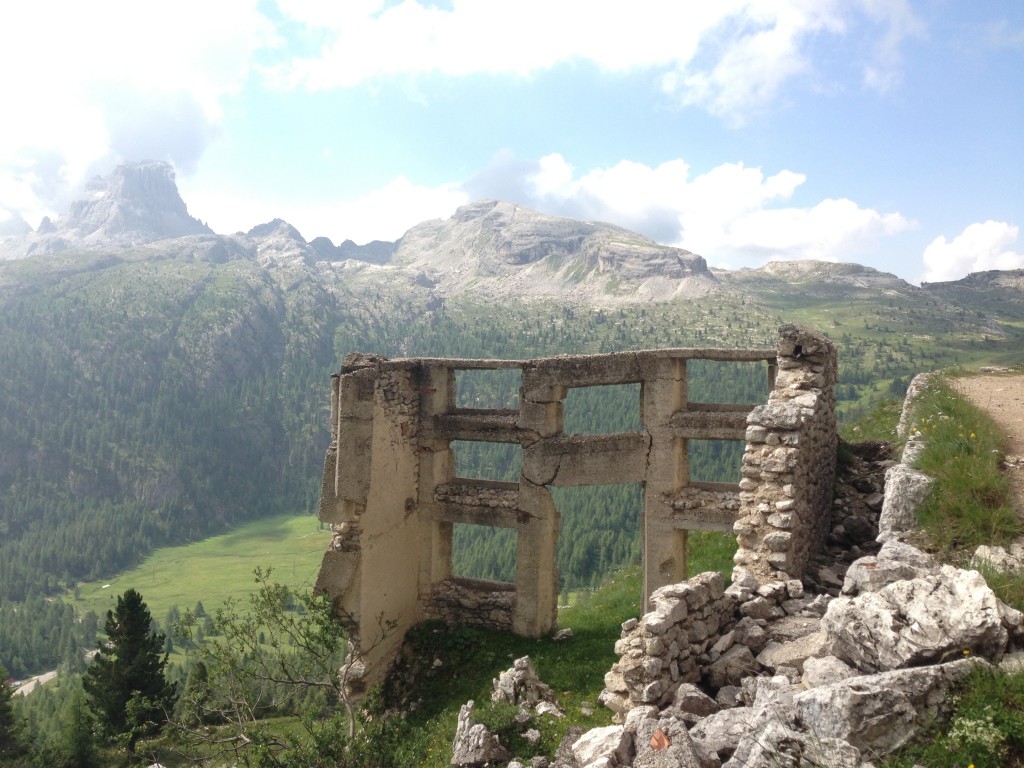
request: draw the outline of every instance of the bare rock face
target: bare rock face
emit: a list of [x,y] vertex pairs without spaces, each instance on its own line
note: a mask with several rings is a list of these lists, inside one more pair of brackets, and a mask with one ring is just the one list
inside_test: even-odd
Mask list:
[[471,288],[475,294],[519,292],[538,295],[580,294],[591,298],[619,294],[656,300],[701,295],[719,290],[718,282],[702,257],[681,249],[658,245],[645,237],[613,225],[551,216],[511,203],[485,199],[460,208],[450,219],[427,221],[410,229],[398,243],[389,263],[419,270],[438,283],[439,291],[452,296]]
[[73,234],[82,239],[97,239],[118,240],[129,237],[144,241],[198,234],[213,234],[208,227],[190,216],[176,186],[174,170],[169,164],[162,162],[123,163],[107,178],[97,178],[90,182],[82,196],[72,202],[67,217],[58,223],[58,229]]
[[176,186],[174,169],[166,162],[147,161],[121,164],[109,177],[95,177],[86,187],[83,193],[71,203],[68,213],[55,222],[45,218],[36,232],[5,245],[5,256],[12,257],[54,252],[70,249],[88,249],[102,247],[129,247],[165,239],[194,235],[211,235],[213,230],[189,214]]

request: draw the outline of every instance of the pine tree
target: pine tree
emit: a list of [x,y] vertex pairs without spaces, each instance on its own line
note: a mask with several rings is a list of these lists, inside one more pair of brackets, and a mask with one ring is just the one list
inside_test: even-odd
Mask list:
[[12,703],[13,689],[7,681],[8,674],[6,668],[0,663],[0,765],[16,765],[26,750],[23,739],[22,726],[13,709]]
[[98,762],[92,729],[93,721],[83,689],[77,688],[64,707],[60,745],[65,761],[66,768],[94,768]]
[[173,708],[177,685],[167,682],[165,674],[167,655],[162,655],[164,636],[151,630],[152,616],[141,595],[132,588],[118,598],[115,610],[108,611],[104,628],[108,639],[99,645],[99,651],[83,679],[83,685],[92,702],[94,711],[101,725],[112,736],[127,734],[129,751],[133,751],[136,738],[159,729]]

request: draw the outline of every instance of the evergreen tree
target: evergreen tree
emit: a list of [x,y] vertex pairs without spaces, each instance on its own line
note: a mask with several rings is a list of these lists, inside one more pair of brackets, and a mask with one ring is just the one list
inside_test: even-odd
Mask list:
[[0,663],[0,765],[17,765],[19,760],[27,752],[23,739],[22,726],[13,709],[12,700],[14,692],[12,686],[7,682],[8,672]]
[[93,719],[88,707],[88,703],[82,689],[76,685],[76,690],[65,706],[62,719],[61,746],[66,768],[94,768],[97,764],[97,756],[93,733]]
[[105,627],[108,641],[99,645],[99,651],[83,679],[83,685],[92,702],[94,711],[102,727],[112,736],[126,735],[129,752],[134,751],[134,744],[138,737],[156,731],[173,708],[177,685],[167,682],[165,674],[167,656],[162,654],[164,636],[151,631],[152,617],[141,595],[133,588],[118,597],[115,610],[107,612]]

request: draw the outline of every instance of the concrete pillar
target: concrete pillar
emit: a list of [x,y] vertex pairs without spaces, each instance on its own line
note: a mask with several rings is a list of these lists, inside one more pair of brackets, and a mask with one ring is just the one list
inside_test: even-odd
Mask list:
[[559,513],[546,487],[532,484],[521,477],[519,488],[519,507],[520,523],[517,528],[516,563],[516,601],[513,613],[513,633],[530,637],[538,637],[548,634],[555,628],[557,620],[558,573],[555,560],[560,523]]
[[644,561],[644,611],[648,609],[647,598],[658,587],[684,580],[686,576],[686,532],[674,529],[671,518],[672,511],[669,503],[674,495],[689,483],[688,440],[674,436],[670,424],[672,415],[686,407],[687,400],[686,361],[682,359],[660,359],[652,362],[651,370],[645,372],[641,395],[643,421],[652,441],[644,487],[642,530]]
[[449,441],[437,436],[434,426],[435,417],[454,410],[456,397],[455,372],[446,366],[435,365],[422,369],[419,378],[420,394],[420,445],[418,491],[418,507],[420,512],[421,540],[425,543],[420,552],[419,594],[422,601],[428,599],[436,585],[452,576],[453,527],[452,523],[435,521],[432,513],[435,509],[434,493],[437,486],[451,482],[455,475],[455,459]]

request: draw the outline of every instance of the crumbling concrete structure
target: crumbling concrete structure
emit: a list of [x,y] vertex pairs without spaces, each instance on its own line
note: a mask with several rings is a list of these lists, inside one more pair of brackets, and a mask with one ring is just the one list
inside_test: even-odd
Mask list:
[[[429,618],[507,629],[526,636],[541,636],[555,629],[559,588],[555,556],[561,519],[548,487],[644,483],[642,526],[645,600],[659,587],[685,580],[687,530],[731,531],[740,518],[738,563],[756,577],[783,570],[796,579],[828,516],[836,446],[833,386],[836,380],[834,347],[822,336],[798,326],[782,326],[778,350],[673,349],[526,360],[389,359],[361,354],[349,355],[332,383],[332,441],[326,457],[319,519],[334,525],[334,536],[323,561],[317,587],[333,596],[352,625],[353,641],[368,681],[379,679],[409,626]],[[563,428],[564,401],[570,388],[640,383],[641,431],[606,435],[566,435]],[[743,363],[766,362],[773,393],[766,406],[689,402],[686,362],[699,359]],[[515,529],[517,537],[515,583],[506,584],[452,576],[453,525],[457,523]],[[514,483],[458,478],[455,473],[454,440],[519,444],[523,453],[520,480]],[[499,410],[456,407],[456,373],[460,371],[514,369],[521,372],[519,408]],[[689,440],[748,440],[742,485],[694,482],[689,476]],[[806,470],[798,465],[805,460],[818,469]]]

